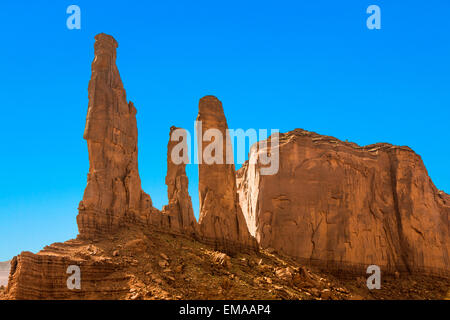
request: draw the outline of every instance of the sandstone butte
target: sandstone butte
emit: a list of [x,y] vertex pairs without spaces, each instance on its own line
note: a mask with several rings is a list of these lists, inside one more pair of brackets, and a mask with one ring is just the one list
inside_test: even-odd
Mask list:
[[319,265],[329,270],[335,269],[358,273],[373,264],[380,266],[384,272],[411,272],[449,276],[449,230],[450,196],[439,190],[434,186],[420,157],[409,148],[380,143],[363,147],[336,139],[299,129],[279,135],[279,172],[275,175],[259,175],[261,165],[258,160],[262,153],[267,152],[267,148],[253,149],[249,157],[253,163],[246,162],[237,173],[238,186],[241,206],[246,216],[250,232],[257,238],[259,245],[265,248],[269,247],[306,263]]
[[[150,196],[142,190],[138,168],[136,108],[127,98],[115,61],[117,42],[110,35],[98,34],[95,38],[95,57],[91,67],[92,73],[88,88],[89,102],[84,137],[87,142],[90,165],[86,187],[77,218],[79,233],[77,239],[51,245],[36,254],[23,252],[11,260],[11,269],[5,295],[9,299],[136,299],[143,290],[153,298],[288,298],[323,297],[319,290],[327,290],[325,295],[344,299],[350,293],[345,289],[323,285],[329,281],[308,271],[297,263],[322,267],[326,271],[364,276],[367,265],[376,264],[389,273],[399,272],[413,275],[418,272],[439,276],[445,283],[437,289],[445,295],[449,277],[449,259],[448,255],[450,196],[435,189],[419,156],[408,148],[382,144],[363,147],[298,129],[280,136],[280,172],[271,176],[259,176],[260,164],[245,164],[236,174],[234,164],[199,164],[200,217],[198,224],[194,216],[184,164],[174,164],[169,158],[177,142],[170,139],[176,127],[170,129],[167,153],[167,175],[168,203],[161,211],[153,207]],[[200,98],[197,120],[202,122],[202,133],[213,127],[224,134],[228,128],[222,104],[215,96]],[[68,265],[79,265],[82,270],[83,288],[75,292],[66,287]],[[201,260],[210,256],[225,269],[211,271],[209,262]],[[219,295],[202,293],[219,284],[222,288]],[[175,271],[170,268],[176,262],[158,249],[177,254]],[[290,267],[280,270],[281,257],[273,256],[273,251],[287,256],[282,264]],[[249,156],[257,159],[265,149],[254,149]],[[236,293],[229,296],[230,286],[227,281],[233,281]],[[191,281],[185,285],[177,286],[178,281]],[[231,260],[224,255],[216,250],[231,254]],[[202,149],[208,148],[208,143],[201,142]],[[392,290],[386,297],[396,297]],[[207,278],[218,272],[221,276]],[[280,283],[285,286],[281,294]]]

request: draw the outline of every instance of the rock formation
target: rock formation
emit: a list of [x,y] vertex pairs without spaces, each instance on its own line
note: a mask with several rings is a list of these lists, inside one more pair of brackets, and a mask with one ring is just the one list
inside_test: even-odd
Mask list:
[[[428,175],[421,158],[408,147],[399,147],[383,143],[362,147],[310,132],[298,129],[281,136],[279,143],[280,168],[276,175],[259,175],[259,163],[253,164],[246,163],[237,173],[241,204],[251,232],[262,247],[269,247],[308,263],[324,266],[329,270],[334,269],[359,272],[374,263],[389,272],[423,272],[437,274],[449,274],[449,223],[450,205],[449,196],[437,190]],[[261,149],[250,154],[249,158],[258,158],[258,153],[268,151]]]
[[[221,102],[215,96],[204,96],[199,103],[199,111],[197,119],[198,154],[199,162],[199,187],[200,213],[199,222],[202,239],[227,252],[233,252],[243,249],[256,249],[257,245],[255,240],[250,234],[240,207],[237,191],[235,175],[235,169],[233,161],[227,161],[227,152],[230,157],[230,139],[227,131],[228,127]],[[214,136],[205,137],[205,133],[210,129]],[[216,149],[210,146],[216,142]],[[204,155],[212,155],[213,160]]]
[[[398,278],[382,276],[382,290],[367,290],[365,272],[361,273],[362,279],[338,279],[313,267],[306,267],[292,259],[271,253],[267,250],[231,256],[216,251],[206,244],[199,245],[198,241],[189,237],[174,236],[163,232],[132,228],[122,228],[112,237],[100,238],[96,241],[72,240],[62,243],[55,243],[36,254],[25,252],[13,260],[9,286],[6,292],[0,288],[0,299],[128,299],[132,300],[187,299],[245,300],[252,299],[264,300],[281,299],[303,300],[318,299],[439,299],[448,298],[448,280],[422,275],[410,275]],[[80,287],[71,289],[66,286],[68,282],[73,284],[69,266],[80,266]],[[178,307],[172,314],[168,313],[167,318],[179,318]]]
[[[11,269],[7,291],[9,298],[14,299],[85,299],[112,299],[113,297],[128,291],[126,277],[116,273],[124,268],[124,264],[107,257],[92,257],[96,252],[86,252],[72,255],[71,251],[84,244],[78,240],[71,240],[64,243],[56,243],[46,247],[36,255],[30,252],[23,252],[11,260]],[[80,266],[80,271],[81,286],[80,290],[70,290],[66,284],[71,274],[68,270],[69,266]]]
[[[76,240],[70,240],[62,244],[54,244],[35,254],[25,251],[13,259],[7,291],[9,297],[19,299],[64,299],[102,297],[107,298],[109,294],[118,294],[126,288],[123,278],[114,278],[113,273],[124,268],[108,259],[92,259],[91,252],[84,256],[83,249],[88,243],[94,243],[106,238],[115,239],[118,232],[132,228],[143,231],[157,230],[164,233],[179,234],[209,242],[233,252],[257,248],[256,242],[249,234],[237,198],[233,165],[200,167],[201,185],[208,188],[200,190],[207,196],[203,200],[203,223],[200,231],[194,216],[191,200],[188,191],[188,182],[184,163],[172,162],[171,155],[178,142],[170,139],[168,144],[167,175],[166,180],[169,202],[162,212],[153,207],[150,196],[142,191],[138,169],[136,109],[132,102],[127,102],[126,95],[115,61],[117,44],[113,37],[101,33],[95,37],[95,56],[92,66],[92,76],[88,86],[89,103],[84,137],[87,141],[90,166],[86,187],[77,218],[79,234]],[[85,289],[82,293],[68,291],[65,281],[67,277],[66,268],[70,265],[78,265],[83,269]],[[206,105],[201,103],[199,118],[205,118],[206,128],[218,123],[225,130],[226,122],[222,111],[217,123],[210,117]],[[169,136],[178,128],[172,127]],[[109,285],[100,285],[106,279]],[[209,97],[201,100],[207,102]]]
[[[428,176],[421,159],[410,148],[379,144],[363,147],[298,129],[283,135],[279,141],[280,166],[277,175],[260,175],[261,162],[246,164],[237,172],[237,182],[228,128],[221,102],[211,95],[200,99],[198,117],[199,171],[200,220],[197,225],[189,195],[185,164],[171,159],[180,141],[169,139],[167,154],[167,183],[169,204],[160,211],[153,207],[150,196],[143,192],[138,171],[136,109],[128,100],[115,63],[117,43],[110,35],[100,34],[95,37],[95,55],[89,87],[89,105],[84,136],[88,146],[90,167],[86,187],[77,218],[79,233],[77,239],[51,245],[36,254],[24,252],[13,258],[7,289],[0,288],[0,298],[17,299],[125,299],[236,297],[286,298],[328,297],[347,298],[348,292],[333,286],[323,277],[311,274],[291,261],[282,262],[273,252],[278,251],[303,261],[332,269],[356,272],[364,277],[367,265],[377,264],[387,271],[425,272],[445,276],[443,281],[431,282],[422,278],[425,297],[443,297],[449,275],[449,228],[450,196],[436,189]],[[69,266],[80,266],[82,281],[81,289],[72,290],[67,285]],[[268,149],[264,147],[251,151],[250,159],[258,160]],[[225,278],[211,276],[211,263],[224,270],[217,272]],[[271,248],[256,256],[257,240],[262,247]],[[238,288],[236,295],[229,295],[232,280]],[[219,293],[211,295],[211,286],[222,286]],[[432,296],[428,290],[435,282],[437,286]],[[248,253],[246,258],[238,257],[239,250]],[[387,297],[399,297],[397,290]],[[171,138],[178,128],[172,127],[170,133]],[[278,283],[269,291],[273,280]],[[233,274],[225,270],[233,267]],[[205,243],[199,247],[197,240]]]
[[141,190],[141,183],[138,171],[137,152],[137,139],[136,110],[132,102],[127,102],[126,94],[116,64],[116,49],[118,45],[114,38],[105,34],[98,34],[94,45],[95,57],[91,67],[92,75],[89,85],[89,104],[85,131],[84,136],[88,146],[90,166],[87,185],[83,199],[79,205],[79,214],[77,218],[80,236],[89,238],[102,233],[108,233],[123,225],[125,219],[129,218],[134,219],[144,209],[151,208],[151,198]]
[[[176,152],[175,147],[180,143],[184,145],[180,152],[187,149],[187,143],[185,136],[181,142],[176,139],[172,139],[173,133],[182,129],[172,126],[170,130],[169,140],[167,150],[167,173],[165,181],[167,188],[169,204],[163,208],[163,212],[170,215],[171,229],[178,232],[192,235],[196,235],[198,231],[198,225],[194,215],[191,198],[188,192],[188,178],[185,170],[186,164],[185,162],[175,163],[172,157],[172,152]],[[182,158],[187,155],[177,155]]]

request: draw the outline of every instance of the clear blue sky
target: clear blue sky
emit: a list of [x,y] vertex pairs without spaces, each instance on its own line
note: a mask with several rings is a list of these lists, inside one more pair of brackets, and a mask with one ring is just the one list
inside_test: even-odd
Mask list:
[[[450,25],[448,21],[450,2],[446,0],[414,1],[323,1],[119,1],[73,1],[2,1],[0,9],[1,48],[0,52],[2,124],[0,134],[3,138],[0,177],[0,261],[9,259],[23,250],[37,251],[47,244],[72,238],[77,234],[76,217],[78,204],[83,195],[89,166],[86,142],[82,139],[88,102],[87,90],[93,53],[94,34],[103,32],[113,35],[119,43],[117,63],[129,98],[138,109],[139,151],[139,166],[143,189],[150,194],[156,207],[160,208],[167,202],[164,181],[166,166],[166,148],[170,126],[174,125],[192,130],[199,98],[208,94],[216,95],[223,103],[230,128],[276,128],[283,132],[299,127],[363,145],[379,142],[410,146],[421,155],[436,186],[450,193],[449,147],[450,91]],[[368,30],[366,8],[372,4],[380,5],[382,16],[382,30]],[[68,30],[66,9],[72,3],[81,7],[81,30]],[[190,164],[188,171],[194,206],[198,206],[196,166]]]

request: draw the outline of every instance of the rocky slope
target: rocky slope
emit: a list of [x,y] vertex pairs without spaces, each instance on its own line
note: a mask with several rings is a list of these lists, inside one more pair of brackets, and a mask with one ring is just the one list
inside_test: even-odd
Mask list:
[[[122,299],[141,300],[164,299],[280,299],[303,300],[318,299],[322,300],[373,299],[441,299],[449,296],[447,281],[435,277],[402,275],[398,278],[387,276],[382,278],[382,290],[367,290],[365,274],[350,278],[340,278],[312,267],[305,267],[293,259],[270,250],[262,250],[258,252],[239,253],[233,256],[217,251],[211,246],[194,240],[190,237],[177,236],[151,228],[132,227],[122,228],[112,236],[106,236],[92,240],[70,240],[64,243],[55,243],[36,254],[25,252],[18,256],[13,268],[10,280],[13,284],[3,296],[0,289],[0,298],[7,299]],[[68,290],[66,283],[69,276],[66,271],[69,264],[81,265],[81,289]]]
[[[282,135],[279,140],[279,152],[280,166],[277,175],[259,175],[260,164],[245,164],[237,173],[241,205],[252,233],[263,248],[272,247],[305,263],[348,272],[360,272],[372,264],[378,265],[386,272],[412,272],[449,276],[449,221],[450,205],[449,196],[436,188],[430,179],[421,158],[408,147],[399,147],[383,143],[362,147],[308,131],[298,129]],[[249,157],[258,158],[265,149],[253,152]]]

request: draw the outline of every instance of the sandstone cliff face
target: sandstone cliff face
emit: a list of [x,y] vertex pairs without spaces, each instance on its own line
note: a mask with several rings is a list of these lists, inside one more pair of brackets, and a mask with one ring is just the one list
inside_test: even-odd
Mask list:
[[[234,163],[227,163],[227,155],[230,151],[228,128],[221,102],[215,96],[204,96],[199,103],[199,111],[197,119],[197,137],[203,137],[199,143],[199,157],[203,161],[199,165],[199,189],[200,211],[199,223],[202,238],[206,241],[215,245],[223,250],[231,252],[243,249],[256,249],[257,245],[255,240],[249,233],[239,202],[236,185]],[[219,136],[223,137],[222,144],[214,151],[209,153],[208,148]],[[216,130],[218,136],[208,141],[204,136],[205,132],[211,129]],[[207,153],[217,158],[213,161],[204,156]]]
[[[241,203],[250,230],[262,247],[270,247],[306,262],[340,270],[359,270],[375,263],[387,272],[404,271],[449,274],[449,222],[450,204],[448,195],[438,191],[430,179],[420,157],[407,147],[399,147],[386,144],[378,144],[362,147],[303,130],[298,129],[280,136],[280,167],[277,175],[259,175],[259,164],[253,165],[246,163],[237,173],[238,185]],[[248,158],[257,158],[259,153],[268,151],[263,149],[252,153]]]
[[92,75],[89,85],[89,104],[84,137],[87,141],[90,166],[87,185],[83,199],[79,205],[79,214],[77,218],[80,236],[89,238],[99,234],[111,232],[123,224],[126,217],[135,218],[144,206],[148,210],[151,206],[151,198],[141,190],[141,183],[138,171],[137,152],[137,139],[136,110],[132,102],[127,102],[126,95],[115,61],[118,44],[110,35],[100,34],[95,37],[95,57],[91,67]]
[[[116,272],[125,266],[109,257],[91,257],[95,252],[80,252],[76,255],[70,255],[71,251],[85,243],[77,240],[71,240],[65,243],[55,243],[36,254],[29,252],[23,252],[12,260],[8,286],[6,292],[9,298],[22,300],[27,299],[49,299],[53,300],[66,299],[110,299],[128,291],[126,277]],[[81,290],[70,290],[67,285],[67,281],[70,275],[67,270],[70,265],[80,266],[81,272]]]

